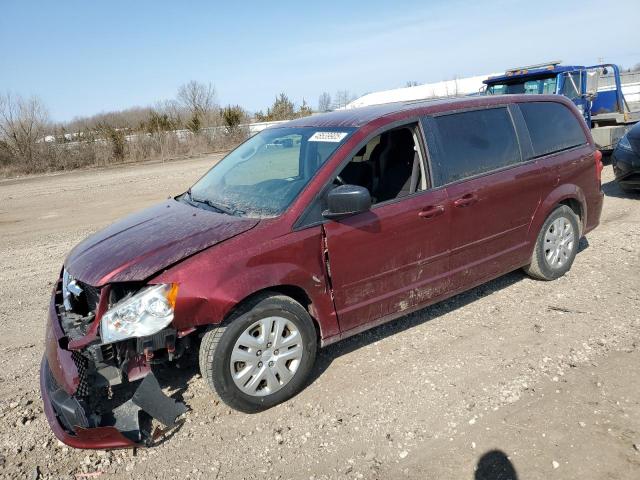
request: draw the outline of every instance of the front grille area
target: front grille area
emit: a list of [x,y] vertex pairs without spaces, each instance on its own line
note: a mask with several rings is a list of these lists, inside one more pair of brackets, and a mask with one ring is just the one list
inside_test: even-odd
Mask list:
[[75,397],[69,395],[59,386],[47,365],[46,368],[46,374],[45,387],[49,396],[50,401],[57,418],[62,424],[65,430],[70,433],[74,433],[75,426],[79,426],[85,428],[89,427],[89,423],[84,410],[82,406]]
[[76,392],[76,396],[81,397],[87,397],[90,393],[90,389],[88,381],[88,361],[81,353],[77,351],[72,351],[72,359],[78,371],[79,379],[79,384]]

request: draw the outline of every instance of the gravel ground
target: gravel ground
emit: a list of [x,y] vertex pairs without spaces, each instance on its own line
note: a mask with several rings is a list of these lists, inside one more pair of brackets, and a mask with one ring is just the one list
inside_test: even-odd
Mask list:
[[292,400],[260,414],[244,415],[214,401],[195,367],[159,372],[165,387],[191,407],[184,424],[155,448],[112,452],[72,450],[59,443],[49,431],[38,392],[38,368],[43,349],[44,322],[50,291],[65,255],[80,239],[127,213],[184,190],[218,158],[213,156],[183,161],[94,170],[0,182],[0,477],[13,478],[196,478],[324,479],[333,478],[497,479],[496,471],[513,472],[521,479],[640,479],[640,207],[640,197],[625,195],[615,186],[610,166],[604,172],[606,198],[601,226],[581,241],[581,250],[570,273],[556,282],[538,282],[516,271],[454,298],[322,350],[310,386]]

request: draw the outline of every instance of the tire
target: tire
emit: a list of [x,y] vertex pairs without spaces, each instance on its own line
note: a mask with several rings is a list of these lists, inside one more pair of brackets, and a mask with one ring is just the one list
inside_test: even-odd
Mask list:
[[[527,274],[534,278],[547,281],[554,280],[564,275],[571,267],[576,256],[580,237],[580,227],[578,218],[571,208],[562,204],[550,214],[544,223],[537,237],[530,264],[524,269]],[[554,235],[559,230],[567,233],[559,238]]]
[[[317,349],[316,329],[308,312],[301,304],[287,296],[271,293],[256,295],[244,305],[221,326],[212,326],[203,337],[199,354],[199,361],[201,373],[214,393],[227,405],[237,410],[247,413],[262,411],[285,401],[295,395],[305,386],[314,363]],[[281,330],[282,335],[276,335]]]

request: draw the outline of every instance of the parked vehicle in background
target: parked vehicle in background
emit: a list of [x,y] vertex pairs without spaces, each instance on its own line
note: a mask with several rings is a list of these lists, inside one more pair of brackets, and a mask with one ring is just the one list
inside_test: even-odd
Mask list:
[[163,394],[150,365],[173,362],[191,350],[198,351],[200,371],[214,393],[231,407],[251,413],[282,403],[305,387],[319,348],[434,303],[521,267],[537,279],[553,280],[568,272],[576,256],[579,239],[598,225],[602,206],[601,157],[576,107],[562,96],[496,96],[389,104],[306,117],[260,132],[229,154],[183,194],[121,220],[77,245],[66,258],[49,305],[45,353],[41,369],[41,392],[50,426],[62,441],[77,448],[129,447],[152,441],[152,418],[170,427],[186,408]]
[[611,160],[616,179],[622,189],[626,191],[640,191],[640,122],[632,128],[622,137],[613,153]]
[[596,146],[603,152],[610,153],[615,147],[618,141],[631,126],[640,120],[640,110],[636,104],[631,109],[622,91],[619,68],[613,64],[606,64],[590,66],[571,66],[561,65],[559,61],[550,62],[507,70],[504,75],[490,77],[483,82],[486,86],[484,93],[488,95],[511,94],[554,94],[566,96],[577,106],[591,130]]

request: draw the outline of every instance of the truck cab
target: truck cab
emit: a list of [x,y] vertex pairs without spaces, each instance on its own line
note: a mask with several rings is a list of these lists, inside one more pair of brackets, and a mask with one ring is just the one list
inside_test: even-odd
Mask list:
[[510,69],[502,75],[490,77],[483,82],[486,86],[482,92],[486,95],[517,94],[556,94],[566,96],[577,106],[591,130],[595,141],[599,149],[605,152],[613,151],[618,141],[630,127],[640,119],[640,111],[631,111],[622,91],[619,68],[612,64],[605,64],[590,66],[561,65],[560,60],[546,63]]

